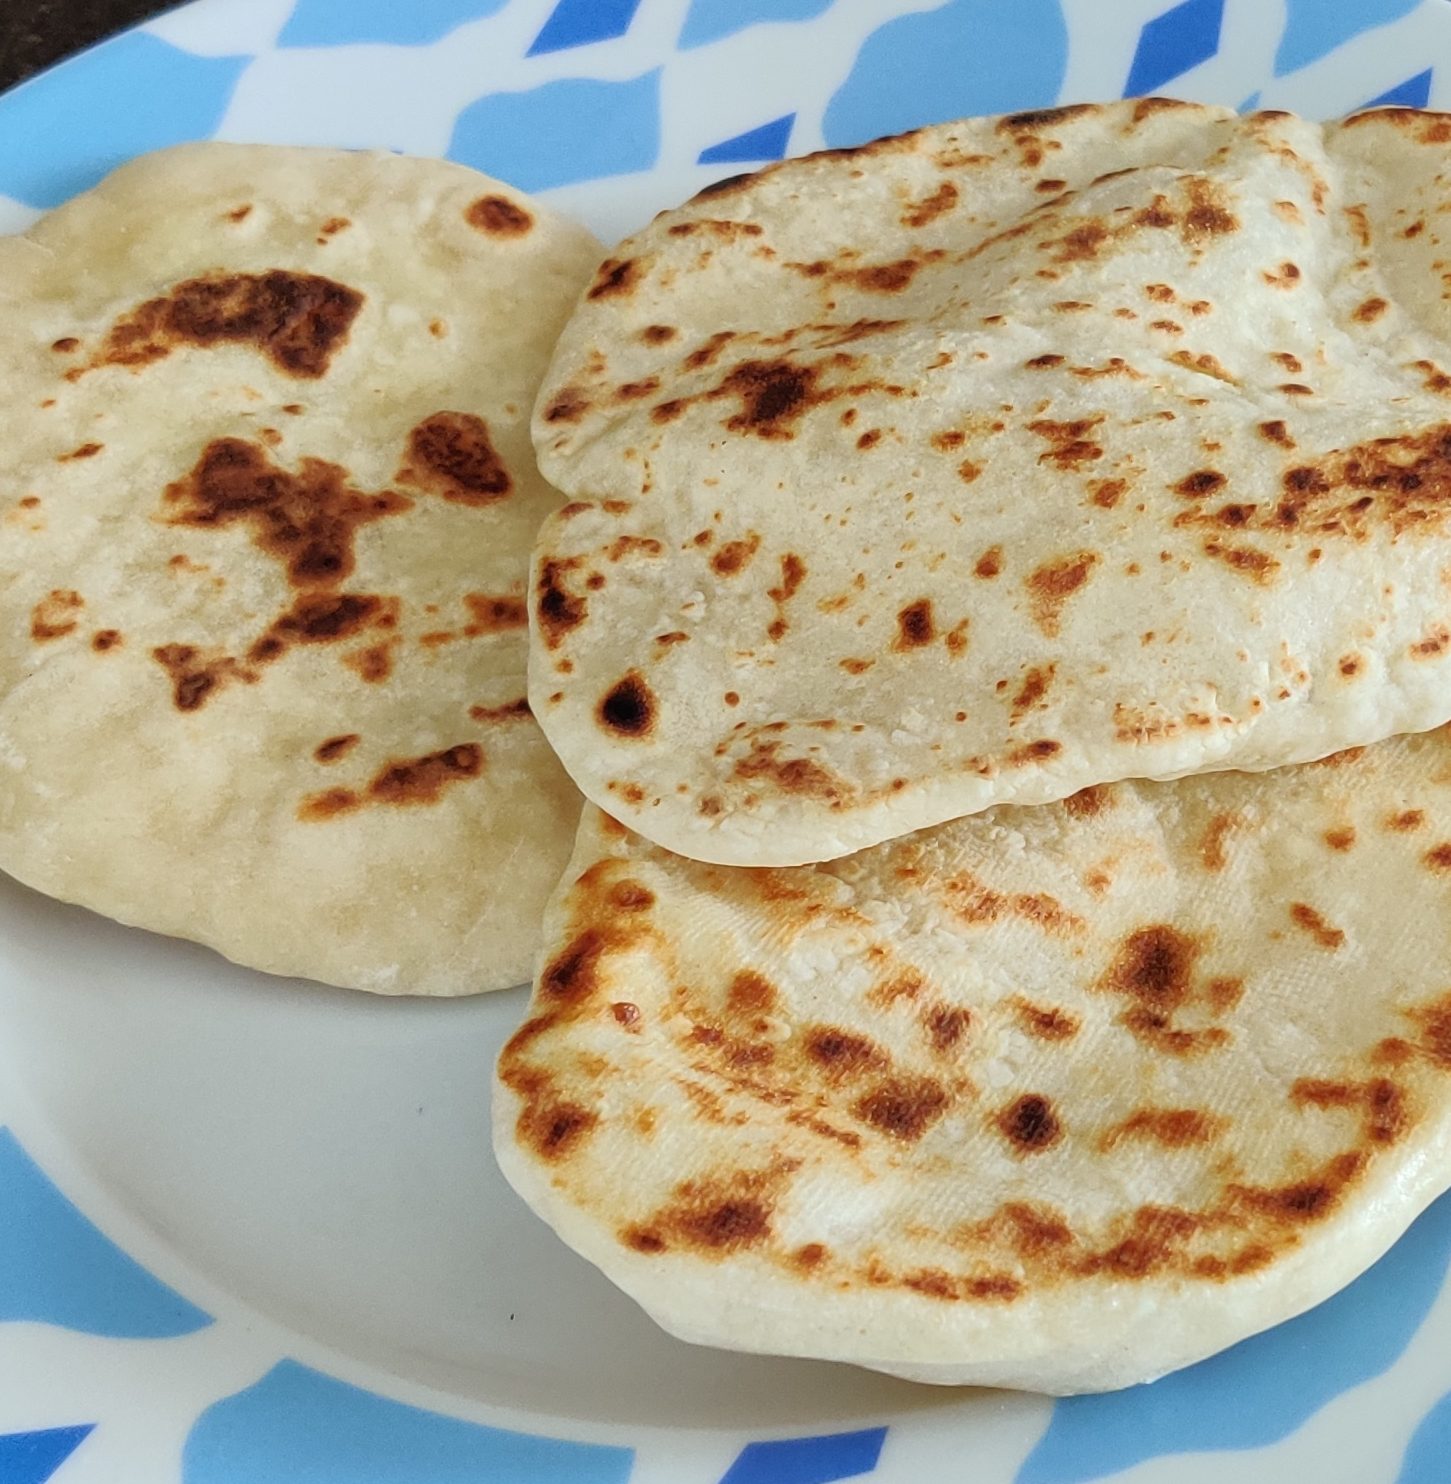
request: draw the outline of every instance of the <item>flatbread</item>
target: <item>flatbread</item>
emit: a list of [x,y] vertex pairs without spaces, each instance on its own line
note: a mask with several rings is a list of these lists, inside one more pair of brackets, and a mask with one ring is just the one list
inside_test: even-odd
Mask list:
[[8,410],[0,476],[0,866],[28,885],[135,925],[199,940],[246,965],[384,993],[461,994],[518,982],[529,974],[542,904],[568,853],[580,801],[529,715],[525,698],[527,549],[541,516],[556,502],[531,458],[527,416],[555,334],[598,256],[591,236],[499,183],[456,165],[379,154],[199,144],[141,159],[0,247],[0,393]]
[[544,963],[527,1019],[500,1056],[495,1112],[496,1153],[508,1180],[561,1236],[681,1338],[735,1349],[845,1360],[919,1380],[1079,1393],[1134,1384],[1196,1360],[1323,1300],[1379,1256],[1451,1178],[1451,735],[1446,728],[1282,771],[1103,786],[1049,807],[1000,807],[822,866],[748,871],[684,861],[587,807],[574,857],[547,918]]
[[789,163],[703,193],[615,249],[562,334],[535,413],[542,470],[572,501],[545,524],[535,558],[530,696],[548,736],[585,794],[651,839],[698,859],[749,865],[816,861],[1001,802],[1044,803],[1099,781],[1284,765],[1451,719],[1451,400],[1451,309],[1443,295],[1449,118],[1399,109],[1324,127],[1293,118],[1146,100],[969,121]]

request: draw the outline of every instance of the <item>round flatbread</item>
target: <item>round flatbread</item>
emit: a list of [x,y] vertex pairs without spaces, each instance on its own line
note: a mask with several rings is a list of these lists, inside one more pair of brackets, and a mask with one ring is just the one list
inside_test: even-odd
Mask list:
[[0,866],[30,886],[136,925],[205,942],[243,964],[383,993],[458,994],[504,986],[528,977],[542,903],[569,851],[579,800],[530,716],[525,694],[527,550],[541,516],[557,501],[536,470],[528,440],[528,412],[556,332],[599,254],[592,237],[507,187],[455,164],[381,154],[201,144],[142,158],[0,247],[0,392],[9,410],[0,491]]
[[1330,126],[1150,99],[969,121],[788,163],[705,192],[614,249],[562,335],[533,422],[542,469],[572,500],[544,525],[534,564],[531,696],[544,729],[585,794],[651,839],[698,859],[753,865],[820,860],[1000,802],[1043,803],[1102,780],[1284,765],[1450,719],[1451,308],[1442,296],[1451,118],[1389,109]]
[[540,1215],[675,1335],[728,1348],[848,1361],[921,1380],[1077,1392],[1125,1386],[1187,1364],[1323,1300],[1379,1256],[1451,1178],[1451,733],[1445,728],[1278,772],[1104,786],[1047,807],[1000,807],[823,866],[751,871],[694,863],[649,844],[591,807],[547,924],[543,964],[527,1019],[499,1059],[494,1129],[502,1170]]

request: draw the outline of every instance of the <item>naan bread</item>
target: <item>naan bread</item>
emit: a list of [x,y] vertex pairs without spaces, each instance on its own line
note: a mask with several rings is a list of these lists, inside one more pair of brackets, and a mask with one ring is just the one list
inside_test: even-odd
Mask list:
[[531,698],[546,732],[584,793],[651,839],[700,860],[772,865],[823,859],[1000,802],[1047,802],[1099,781],[1284,765],[1451,719],[1451,308],[1443,295],[1450,118],[1392,109],[1323,128],[1294,118],[1147,100],[970,121],[780,165],[668,211],[608,258],[561,337],[534,416],[541,468],[573,501],[545,524],[534,561]]
[[495,1144],[505,1175],[543,1218],[677,1336],[729,1348],[844,1360],[922,1380],[1072,1392],[1120,1387],[1189,1363],[1322,1300],[1371,1263],[1451,1180],[1451,740],[1445,728],[1283,771],[1104,786],[1042,808],[1001,807],[822,866],[749,871],[694,863],[663,851],[587,807],[574,858],[547,918],[545,956],[528,1019],[502,1052],[496,1093]]
[[598,256],[591,237],[508,188],[457,165],[387,155],[201,144],[142,159],[0,247],[0,393],[8,410],[0,470],[0,866],[27,884],[132,924],[203,941],[244,964],[379,992],[459,995],[527,978],[543,903],[568,854],[580,802],[529,715],[525,697],[527,548],[554,496],[536,472],[527,417],[553,338]]

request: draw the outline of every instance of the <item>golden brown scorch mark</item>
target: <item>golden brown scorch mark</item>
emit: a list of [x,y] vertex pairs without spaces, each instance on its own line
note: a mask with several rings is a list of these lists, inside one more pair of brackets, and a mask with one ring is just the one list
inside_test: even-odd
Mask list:
[[283,564],[290,582],[299,587],[329,587],[350,575],[354,565],[354,537],[358,528],[411,508],[413,501],[392,491],[366,493],[349,484],[347,472],[339,465],[317,458],[303,458],[295,473],[273,463],[264,448],[237,438],[221,438],[207,445],[191,472],[165,489],[161,516],[167,524],[209,531],[242,524],[259,550]]
[[786,606],[799,590],[807,574],[806,566],[799,556],[792,552],[786,552],[780,559],[780,581],[767,592],[775,607],[775,616],[768,626],[768,637],[774,642],[783,638],[789,628]]
[[359,675],[362,680],[370,684],[378,684],[387,680],[392,672],[394,654],[399,642],[395,637],[343,655],[342,662]]
[[727,541],[718,548],[710,559],[711,569],[720,576],[735,576],[746,568],[760,546],[761,536],[752,531],[746,538]]
[[639,671],[631,670],[602,697],[597,708],[597,719],[602,728],[615,737],[634,739],[648,737],[655,727],[657,705],[653,692]]
[[769,362],[754,360],[742,363],[732,370],[721,384],[721,390],[740,399],[741,408],[725,423],[729,430],[748,432],[765,439],[782,439],[794,436],[794,424],[798,418],[824,398],[818,389],[819,372],[816,366],[797,366],[785,361]]
[[1243,986],[1236,980],[1220,978],[1210,980],[1201,990],[1196,988],[1195,969],[1202,950],[1200,942],[1169,924],[1155,924],[1131,931],[1122,941],[1099,987],[1125,996],[1131,1002],[1118,1021],[1138,1039],[1164,1054],[1189,1057],[1225,1045],[1229,1033],[1217,1024],[1191,1029],[1175,1022],[1181,1012],[1201,1003],[1213,1018],[1228,1011],[1237,1000]]
[[1061,421],[1040,418],[1028,423],[1028,430],[1046,441],[1050,446],[1039,457],[1038,463],[1048,463],[1065,472],[1073,472],[1101,458],[1104,451],[1101,445],[1093,440],[1093,432],[1103,420],[1103,416]]
[[1127,1140],[1156,1143],[1169,1148],[1181,1148],[1210,1143],[1228,1128],[1228,1120],[1197,1109],[1141,1108],[1106,1131],[1099,1143],[1106,1151]]
[[828,284],[842,284],[867,292],[887,294],[900,292],[908,287],[918,272],[927,265],[942,260],[946,255],[944,249],[932,249],[920,254],[874,264],[860,265],[823,259],[807,262],[787,262],[785,266],[807,277]]
[[900,219],[902,225],[914,229],[924,227],[955,206],[959,198],[959,190],[951,181],[944,181],[929,195],[909,204],[902,213]]
[[440,410],[413,428],[409,434],[406,457],[396,476],[400,482],[437,494],[454,503],[477,507],[489,505],[511,493],[512,482],[504,464],[492,444],[486,421],[472,414]]
[[369,627],[395,628],[399,617],[397,599],[332,591],[353,571],[355,531],[368,524],[411,508],[412,501],[392,490],[369,494],[350,485],[342,467],[320,459],[304,458],[295,473],[273,463],[263,447],[229,437],[209,443],[191,472],[165,489],[160,518],[168,525],[211,531],[242,525],[258,549],[281,564],[292,586],[300,590],[291,604],[248,649],[244,660],[182,642],[156,646],[151,654],[172,678],[175,704],[182,710],[195,710],[229,681],[254,682],[258,677],[255,666],[270,663],[298,644],[331,643],[350,638]]
[[591,300],[615,297],[629,297],[643,276],[644,270],[641,260],[607,258],[598,268],[595,279],[585,296]]
[[1253,547],[1233,545],[1212,539],[1202,543],[1202,549],[1206,555],[1221,562],[1260,585],[1270,585],[1281,569],[1281,564],[1272,556]]
[[1043,666],[1032,666],[1026,672],[1018,690],[1011,700],[1011,720],[1014,725],[1020,721],[1031,711],[1043,704],[1056,674],[1056,663]]
[[[1332,451],[1312,461],[1295,464],[1281,474],[1278,495],[1252,504],[1215,505],[1210,501],[1182,514],[1176,523],[1260,533],[1282,540],[1340,538],[1364,542],[1375,532],[1430,536],[1444,529],[1451,510],[1451,424],[1438,423],[1417,432],[1377,438]],[[1262,580],[1280,565],[1270,553],[1210,541],[1204,549]],[[1259,425],[1266,437],[1293,448],[1280,422]]]
[[1038,1005],[1019,996],[1010,1001],[1010,1005],[1019,1028],[1036,1039],[1054,1042],[1072,1039],[1080,1029],[1080,1020],[1070,1013],[1055,1007]]
[[1341,947],[1346,940],[1345,932],[1330,923],[1315,909],[1306,903],[1296,902],[1290,905],[1289,912],[1293,922],[1323,948],[1333,951]]
[[946,1090],[932,1078],[899,1076],[886,1078],[852,1104],[851,1112],[857,1119],[889,1137],[904,1143],[916,1142],[948,1111],[951,1100]]
[[231,682],[254,683],[261,678],[259,667],[273,663],[297,645],[332,644],[351,638],[369,627],[390,628],[397,626],[398,600],[360,594],[304,593],[252,644],[242,659],[217,650],[203,650],[188,644],[171,644],[154,647],[151,655],[172,679],[174,705],[181,711],[195,711]]
[[1053,1147],[1062,1137],[1062,1125],[1050,1100],[1040,1094],[1025,1094],[996,1114],[995,1122],[999,1131],[1017,1154],[1028,1155],[1039,1154]]
[[620,1236],[625,1245],[640,1253],[655,1254],[671,1249],[687,1250],[696,1256],[714,1260],[767,1243],[773,1235],[771,1223],[776,1192],[787,1169],[769,1170],[738,1170],[686,1180],[675,1187],[671,1200],[641,1221],[627,1226]]
[[[775,442],[794,439],[800,421],[813,409],[843,399],[873,393],[896,397],[916,395],[907,386],[885,381],[838,382],[826,380],[826,371],[847,372],[861,364],[858,358],[839,350],[819,360],[801,363],[786,358],[745,360],[732,367],[715,386],[706,391],[657,403],[649,413],[655,424],[668,424],[681,416],[695,403],[735,401],[739,409],[726,418],[723,425],[727,430]],[[848,330],[871,332],[896,322],[860,321]]]
[[943,895],[950,910],[965,922],[972,924],[987,923],[1015,917],[1054,935],[1081,934],[1085,926],[1083,919],[1068,909],[1056,898],[1046,893],[1000,892],[987,886],[971,873],[961,871],[942,882]]
[[936,637],[932,600],[923,597],[904,607],[897,615],[897,633],[892,646],[894,650],[903,651],[923,647],[932,643]]
[[468,712],[470,718],[482,724],[488,724],[520,720],[531,716],[532,712],[527,698],[519,697],[512,701],[495,706],[471,705]]
[[500,195],[488,194],[473,201],[465,212],[465,218],[471,226],[489,235],[503,237],[518,237],[527,234],[535,223],[532,215],[522,207]]
[[34,605],[31,616],[30,631],[32,639],[38,643],[67,636],[78,627],[80,614],[86,604],[80,594],[70,589],[54,589]]
[[313,759],[321,764],[329,764],[338,761],[349,753],[362,739],[358,733],[348,733],[334,736],[324,740],[313,751]]
[[171,679],[175,708],[184,712],[197,710],[220,688],[235,679],[251,684],[258,678],[256,672],[242,665],[233,657],[217,651],[203,651],[192,645],[170,644],[152,648],[152,656]]
[[1062,806],[1071,817],[1078,818],[1091,818],[1115,807],[1115,797],[1110,787],[1103,785],[1091,785],[1062,800]]
[[207,348],[229,344],[253,347],[283,373],[311,380],[325,375],[337,351],[344,344],[365,299],[359,291],[324,277],[276,269],[261,273],[215,274],[176,283],[165,295],[144,302],[114,325],[93,362],[66,374],[72,379],[100,366],[140,367],[160,360],[180,346]]
[[1222,813],[1212,818],[1203,835],[1200,846],[1200,856],[1205,870],[1214,873],[1223,872],[1228,862],[1225,846],[1226,837],[1241,823],[1240,817],[1232,813]]
[[248,649],[245,659],[252,664],[272,663],[295,646],[334,643],[349,639],[370,628],[396,629],[400,605],[398,600],[363,593],[300,593],[291,604]]
[[414,758],[389,760],[362,789],[334,788],[308,795],[299,806],[298,818],[306,822],[322,822],[364,807],[430,805],[438,802],[447,788],[457,783],[480,776],[484,768],[484,751],[476,743],[466,743]]
[[734,764],[732,776],[739,780],[768,782],[781,792],[820,799],[834,808],[840,807],[848,797],[849,789],[844,779],[810,757],[780,758],[780,740],[758,738],[752,742],[749,752]]
[[517,629],[527,626],[527,607],[523,598],[510,594],[498,595],[467,592],[464,596],[464,604],[471,616],[463,631],[465,637],[474,637]]
[[1085,550],[1043,565],[1029,574],[1025,581],[1034,622],[1046,637],[1056,637],[1060,631],[1062,609],[1066,602],[1088,582],[1099,557],[1096,552]]
[[576,564],[576,559],[546,560],[541,565],[535,591],[535,608],[539,631],[550,650],[558,648],[570,631],[580,625],[588,614],[588,600],[584,595],[572,592],[566,584],[568,575]]

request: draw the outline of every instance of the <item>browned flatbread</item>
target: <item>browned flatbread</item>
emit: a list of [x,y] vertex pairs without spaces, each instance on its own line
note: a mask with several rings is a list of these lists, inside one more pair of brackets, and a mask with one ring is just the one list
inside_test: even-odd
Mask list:
[[1451,507],[1451,310],[1443,296],[1448,118],[1394,109],[1323,127],[1291,117],[1143,100],[941,125],[864,148],[791,161],[667,211],[612,253],[563,333],[535,414],[542,469],[572,500],[546,523],[536,552],[531,697],[545,730],[583,792],[651,839],[694,858],[750,865],[818,861],[993,804],[1046,802],[1106,780],[1279,766],[1451,719],[1448,511]]
[[494,1139],[505,1175],[560,1235],[680,1337],[730,1348],[844,1360],[923,1380],[1068,1392],[1122,1387],[1186,1364],[1317,1303],[1369,1265],[1451,1179],[1451,733],[1444,729],[1280,771],[1104,786],[1040,808],[1001,807],[816,867],[746,870],[685,861],[587,808],[574,858],[547,917],[544,958],[527,1018],[499,1060]]
[[386,993],[459,994],[516,983],[529,973],[543,901],[566,857],[580,802],[530,716],[525,691],[527,550],[541,516],[558,501],[534,468],[526,419],[554,334],[597,255],[592,238],[508,188],[457,165],[383,155],[203,144],[144,158],[0,247],[0,360],[9,424],[0,464],[0,865],[25,883],[133,924],[201,940],[252,966]]

